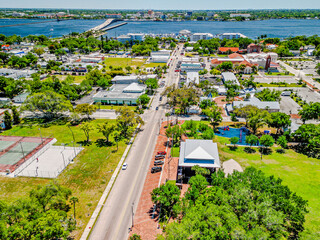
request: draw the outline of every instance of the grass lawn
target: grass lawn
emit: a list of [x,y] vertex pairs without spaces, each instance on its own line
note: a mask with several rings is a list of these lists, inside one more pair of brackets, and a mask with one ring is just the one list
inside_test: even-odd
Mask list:
[[137,66],[142,67],[142,65],[144,65],[146,60],[144,59],[126,58],[106,58],[104,62],[107,66],[107,70],[110,65],[111,65],[114,67],[121,67],[123,68],[129,65],[130,66],[136,68]]
[[179,157],[180,148],[178,147],[174,147],[172,148],[171,149],[171,156],[174,157]]
[[[114,110],[118,110],[120,108],[124,106],[122,105],[100,105],[100,109]],[[135,110],[136,108],[136,106],[126,106],[128,107],[132,110]]]
[[265,73],[265,75],[270,76],[293,76],[295,75],[291,73],[287,74],[283,72],[271,72],[269,73]]
[[157,67],[159,66],[162,67],[168,65],[165,63],[150,63],[146,64],[142,67],[146,68],[150,68]]
[[[85,79],[85,75],[70,75],[75,79],[74,83],[80,83]],[[66,79],[68,75],[53,75],[56,77],[61,80],[65,80]]]
[[[79,239],[107,184],[113,173],[127,145],[123,141],[119,143],[119,150],[116,152],[116,146],[107,147],[100,144],[98,139],[104,139],[103,135],[95,130],[90,135],[91,145],[85,146],[83,151],[76,158],[74,164],[70,164],[54,181],[63,185],[71,189],[74,196],[78,197],[79,201],[76,206],[78,229],[72,233],[75,239]],[[46,184],[54,180],[46,179],[20,177],[14,178],[0,177],[0,200],[10,201],[14,201],[22,196],[26,196],[30,190],[40,185]],[[70,145],[73,139],[70,130],[64,125],[60,125],[56,124],[48,127],[41,127],[42,137],[53,136],[58,140],[57,144],[66,143]],[[17,126],[9,130],[4,132],[0,135],[33,136],[41,136],[38,130],[39,126],[27,126],[21,127]],[[70,127],[74,133],[76,141],[79,143],[83,142],[85,138],[83,131],[77,126]],[[116,120],[104,120],[93,120],[94,125],[107,121],[114,124]]]
[[224,144],[229,143],[228,138],[216,136],[214,140],[218,142],[220,159],[223,161],[233,159],[237,161],[245,168],[251,166],[261,170],[268,175],[273,175],[282,179],[284,184],[288,186],[291,190],[308,201],[309,206],[308,207],[309,212],[306,216],[306,221],[305,226],[306,230],[306,234],[311,233],[320,232],[320,206],[319,202],[320,196],[320,160],[312,158],[308,158],[307,156],[297,153],[292,150],[286,150],[285,154],[276,153],[276,148],[274,147],[271,155],[263,155],[262,161],[260,158],[260,153],[248,154],[243,151],[244,147],[239,147],[234,151]]

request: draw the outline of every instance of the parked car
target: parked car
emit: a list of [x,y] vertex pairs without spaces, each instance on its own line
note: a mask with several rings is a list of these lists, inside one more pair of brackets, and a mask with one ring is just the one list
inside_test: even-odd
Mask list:
[[157,152],[157,155],[166,155],[166,152],[164,151],[161,151]]
[[164,161],[160,160],[155,160],[154,163],[155,167],[157,165],[163,165],[164,163]]
[[156,155],[155,157],[155,161],[156,160],[164,159],[165,157],[165,155]]
[[126,164],[125,162],[122,167],[122,170],[126,170],[128,166],[127,162]]
[[152,167],[151,169],[151,173],[161,172],[162,171],[162,167]]
[[157,106],[156,109],[157,110],[160,108]]

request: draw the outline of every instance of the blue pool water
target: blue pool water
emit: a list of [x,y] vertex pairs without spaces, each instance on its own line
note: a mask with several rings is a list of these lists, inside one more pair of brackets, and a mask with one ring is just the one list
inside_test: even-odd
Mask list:
[[245,141],[246,136],[247,134],[247,130],[244,128],[239,128],[241,129],[235,128],[229,128],[229,130],[224,130],[224,128],[223,127],[219,127],[218,130],[220,132],[216,132],[215,135],[223,137],[231,138],[234,137],[238,137],[239,139],[238,145],[248,145]]

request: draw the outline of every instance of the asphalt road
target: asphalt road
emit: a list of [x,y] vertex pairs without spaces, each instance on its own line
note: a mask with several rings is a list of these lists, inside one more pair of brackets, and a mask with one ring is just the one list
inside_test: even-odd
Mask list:
[[[159,132],[159,127],[161,119],[165,120],[165,108],[161,105],[167,100],[163,98],[162,103],[159,102],[160,92],[164,89],[159,89],[158,93],[156,94],[152,103],[151,109],[146,111],[143,117],[146,123],[142,128],[141,132],[137,136],[127,157],[126,162],[128,166],[127,170],[121,170],[115,183],[111,191],[91,233],[88,239],[97,240],[109,239],[112,240],[122,240],[128,239],[129,229],[132,225],[133,214],[135,211],[142,191],[148,168],[156,142],[156,139]],[[174,72],[177,61],[178,61],[173,53],[172,59],[173,59],[166,77],[166,87],[178,81],[178,74]],[[180,52],[177,55],[181,59]],[[159,106],[159,110],[155,110],[157,106]]]

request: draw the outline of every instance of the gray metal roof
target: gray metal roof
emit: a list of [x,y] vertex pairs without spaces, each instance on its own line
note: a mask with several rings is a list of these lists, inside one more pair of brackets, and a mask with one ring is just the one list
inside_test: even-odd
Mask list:
[[197,165],[201,167],[210,168],[221,168],[217,144],[212,142],[212,140],[196,140],[188,139],[184,142],[181,141],[179,162],[179,166],[184,167],[191,167]]
[[257,107],[260,109],[271,109],[280,110],[280,104],[277,102],[260,101],[258,98],[254,97],[253,97],[246,101],[234,101],[233,103],[233,107],[237,107],[238,108],[243,107],[248,105],[252,105]]

